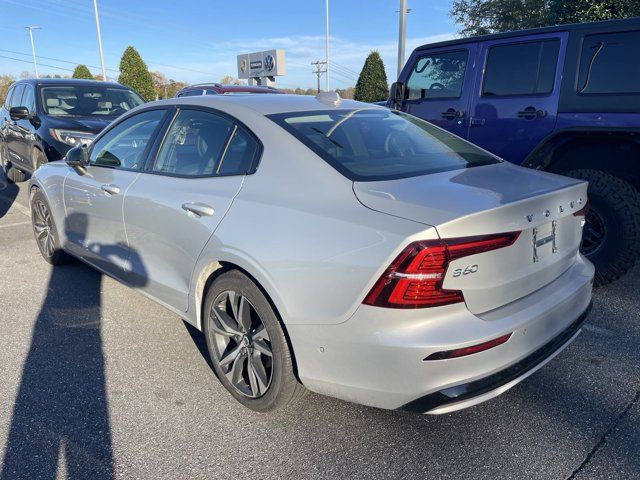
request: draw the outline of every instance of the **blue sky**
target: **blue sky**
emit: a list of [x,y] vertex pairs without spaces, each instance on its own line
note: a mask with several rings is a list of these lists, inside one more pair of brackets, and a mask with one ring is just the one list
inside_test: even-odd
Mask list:
[[[129,44],[139,51],[151,70],[160,71],[169,78],[189,82],[219,81],[225,74],[236,75],[236,54],[275,48],[286,50],[287,76],[277,78],[277,85],[285,87],[313,87],[316,82],[310,62],[324,57],[324,0],[225,0],[98,0],[106,64],[108,76],[116,78],[120,55]],[[43,28],[34,32],[37,56],[59,60],[39,58],[39,73],[71,73],[54,67],[73,69],[75,63],[89,64],[93,73],[99,73],[99,60],[93,13],[92,0],[0,0],[0,72],[18,76],[22,71],[32,71],[32,64],[1,57],[30,61],[30,44],[25,25],[37,25]],[[382,55],[390,82],[395,79],[398,29],[397,16],[398,0],[330,0],[331,61],[336,62],[335,75],[331,76],[332,88],[354,85],[366,56],[372,49],[377,49]],[[416,45],[453,37],[457,29],[448,14],[451,0],[406,0],[412,11],[407,17],[407,57]]]

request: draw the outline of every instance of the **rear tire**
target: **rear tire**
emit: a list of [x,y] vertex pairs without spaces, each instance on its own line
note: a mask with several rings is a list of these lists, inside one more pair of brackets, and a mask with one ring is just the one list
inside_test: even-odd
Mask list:
[[69,262],[71,258],[67,253],[62,250],[57,230],[50,207],[45,197],[39,189],[33,193],[30,200],[32,224],[37,245],[43,258],[49,263],[55,266],[64,264]]
[[567,176],[589,181],[588,193],[589,207],[580,251],[596,266],[595,285],[600,286],[611,283],[622,276],[633,267],[640,252],[640,192],[632,185],[616,176],[603,171],[588,169],[580,169],[563,172]]
[[230,270],[217,277],[208,288],[203,311],[203,330],[213,367],[220,381],[236,400],[249,409],[259,412],[267,412],[282,408],[298,401],[307,392],[295,376],[291,352],[281,324],[273,308],[258,286],[244,274],[236,270]]

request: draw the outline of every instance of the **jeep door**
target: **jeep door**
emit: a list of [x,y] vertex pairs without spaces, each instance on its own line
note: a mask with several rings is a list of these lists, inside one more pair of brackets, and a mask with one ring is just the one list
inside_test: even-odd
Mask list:
[[503,39],[483,42],[479,49],[479,63],[484,67],[477,69],[471,112],[469,135],[470,141],[511,162],[520,164],[526,157],[555,128],[562,66],[568,32],[555,33],[529,36],[525,39]]
[[405,84],[405,99],[402,103],[401,110],[426,120],[451,132],[466,139],[468,132],[468,119],[474,75],[474,67],[477,48],[477,43],[465,45],[414,51],[407,65],[411,65],[410,69],[403,69],[403,78],[399,80]]

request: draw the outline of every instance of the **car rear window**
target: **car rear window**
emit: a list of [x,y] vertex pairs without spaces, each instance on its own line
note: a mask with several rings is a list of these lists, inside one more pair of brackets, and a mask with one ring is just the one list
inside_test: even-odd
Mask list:
[[362,109],[309,111],[268,115],[271,119],[290,133],[348,178],[354,181],[369,181],[402,178],[496,163],[500,160],[466,141],[413,116],[383,108],[366,108]]
[[640,93],[640,32],[636,31],[610,33],[585,36],[582,47],[578,79],[578,94],[609,94]]

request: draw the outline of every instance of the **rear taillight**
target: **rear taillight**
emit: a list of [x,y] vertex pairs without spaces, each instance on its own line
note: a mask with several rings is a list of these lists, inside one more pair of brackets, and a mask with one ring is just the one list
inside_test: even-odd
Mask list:
[[581,209],[573,213],[573,216],[579,216],[586,217],[587,214],[589,209],[589,202],[587,201]]
[[396,258],[378,280],[366,297],[363,303],[375,306],[394,308],[421,308],[447,305],[464,301],[463,293],[458,290],[445,290],[442,286],[449,262],[463,257],[509,246],[515,242],[521,232],[509,232],[494,235],[414,242],[407,246]]

